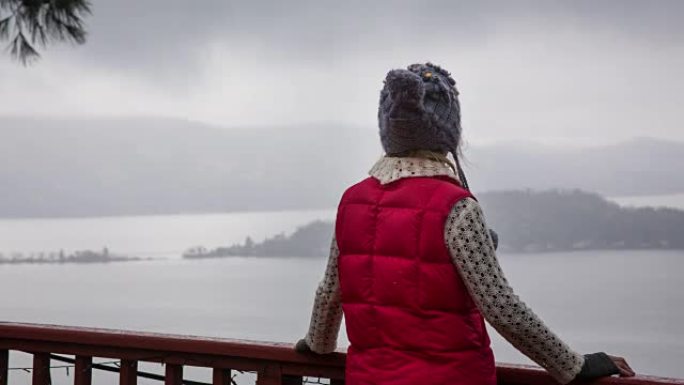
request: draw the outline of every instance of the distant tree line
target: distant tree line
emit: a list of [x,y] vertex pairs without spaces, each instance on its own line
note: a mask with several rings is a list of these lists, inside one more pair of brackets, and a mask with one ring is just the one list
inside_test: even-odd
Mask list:
[[99,263],[110,262],[133,261],[141,260],[141,258],[118,255],[110,253],[108,248],[104,247],[101,252],[90,250],[81,250],[68,254],[61,250],[58,252],[45,252],[31,253],[27,255],[17,252],[11,253],[7,256],[0,252],[0,264],[32,264],[55,263]]
[[[482,206],[489,226],[499,233],[499,250],[511,252],[533,252],[601,249],[684,249],[684,211],[666,208],[626,208],[606,200],[599,195],[576,190],[552,190],[539,192],[531,191],[505,191],[480,194],[478,199]],[[257,243],[248,237],[244,243],[210,250],[199,248],[187,251],[185,258],[199,258],[233,256],[287,256],[314,257],[327,256],[334,228],[331,222],[317,221],[297,229],[290,237],[280,234]]]
[[193,248],[183,254],[183,258],[205,258],[235,256],[287,256],[312,257],[327,256],[330,246],[333,226],[331,222],[315,221],[297,229],[294,233],[288,236],[282,233],[266,239],[262,242],[256,243],[248,236],[244,243],[225,247],[221,247],[211,250],[207,250],[201,247]]

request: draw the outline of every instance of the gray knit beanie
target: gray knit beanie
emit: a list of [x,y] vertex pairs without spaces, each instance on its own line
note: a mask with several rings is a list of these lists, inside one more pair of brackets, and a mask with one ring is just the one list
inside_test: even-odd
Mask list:
[[437,65],[428,62],[424,64],[411,64],[405,69],[393,69],[388,72],[384,81],[384,86],[380,93],[380,99],[378,112],[379,130],[382,145],[387,155],[398,155],[414,150],[430,150],[440,152],[452,153],[458,167],[458,172],[465,187],[468,187],[458,161],[457,152],[461,136],[460,107],[455,82],[449,72]]

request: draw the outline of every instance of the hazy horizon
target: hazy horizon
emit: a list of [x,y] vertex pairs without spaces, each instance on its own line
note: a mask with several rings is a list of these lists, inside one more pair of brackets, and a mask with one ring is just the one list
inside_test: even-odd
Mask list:
[[[220,212],[331,208],[336,206],[340,195],[347,186],[366,177],[369,169],[382,154],[376,130],[342,123],[263,126],[259,128],[235,127],[229,130],[210,125],[178,119],[95,118],[57,119],[0,117],[0,151],[7,161],[0,163],[0,178],[7,186],[0,201],[0,217],[15,217],[125,215],[202,212]],[[641,138],[606,144],[541,144],[530,141],[500,142],[488,145],[469,143],[464,147],[463,165],[475,195],[486,191],[517,190],[580,189],[610,197],[684,194],[684,181],[679,170],[684,169],[684,142]]]

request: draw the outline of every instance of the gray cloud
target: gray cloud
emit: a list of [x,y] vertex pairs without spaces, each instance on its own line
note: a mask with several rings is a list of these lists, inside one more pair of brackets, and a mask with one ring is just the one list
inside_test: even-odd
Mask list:
[[81,47],[57,47],[45,53],[45,58],[31,69],[18,68],[2,57],[0,72],[6,80],[0,91],[0,114],[91,115],[161,115],[206,121],[226,126],[325,120],[373,126],[377,95],[385,71],[417,61],[432,60],[452,71],[462,92],[465,122],[473,140],[492,140],[525,137],[592,141],[639,135],[684,139],[679,123],[679,107],[684,101],[684,27],[679,21],[684,14],[684,3],[679,1],[382,1],[281,1],[94,0],[88,43]]
[[676,44],[682,42],[683,28],[679,21],[684,12],[684,3],[675,0],[654,2],[636,1],[432,1],[292,1],[242,1],[204,0],[199,2],[183,0],[151,1],[121,0],[95,0],[94,15],[90,21],[91,32],[89,44],[76,54],[79,59],[119,70],[145,72],[147,76],[177,76],[179,71],[190,70],[200,65],[208,45],[218,42],[230,52],[232,46],[238,54],[244,46],[253,47],[254,53],[265,59],[289,60],[306,65],[326,65],[338,60],[341,55],[370,54],[380,51],[411,48],[426,44],[440,46],[444,48],[483,44],[493,35],[526,33],[543,35],[549,31],[566,28],[600,33],[611,32],[621,34],[642,44]]

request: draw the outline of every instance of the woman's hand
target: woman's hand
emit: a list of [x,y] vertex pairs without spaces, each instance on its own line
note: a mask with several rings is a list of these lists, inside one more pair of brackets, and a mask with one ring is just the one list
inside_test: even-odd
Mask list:
[[616,356],[608,355],[608,356],[618,368],[619,370],[619,376],[622,377],[630,377],[635,376],[635,372],[633,370],[628,364],[625,359],[626,358]]
[[494,249],[497,250],[498,246],[498,239],[499,241],[498,233],[492,229],[488,229],[494,246]]
[[300,353],[306,354],[307,353],[312,353],[311,349],[310,348],[306,342],[305,339],[300,339],[295,345],[294,350]]
[[580,372],[576,376],[577,379],[582,380],[590,380],[601,377],[614,375],[617,374],[622,377],[631,377],[635,375],[635,373],[627,363],[623,357],[613,356],[609,355],[604,352],[595,352],[597,353],[585,354],[584,356],[585,360]]

